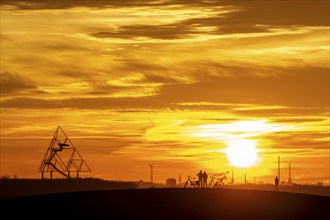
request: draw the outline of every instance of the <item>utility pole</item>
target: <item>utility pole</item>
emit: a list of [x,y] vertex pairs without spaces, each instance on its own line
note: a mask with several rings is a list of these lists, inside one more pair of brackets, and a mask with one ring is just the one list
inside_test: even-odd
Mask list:
[[289,185],[292,184],[291,173],[291,163],[289,163],[289,174],[288,183]]
[[149,164],[149,165],[151,169],[151,187],[153,184],[153,165],[155,164],[151,163],[153,164]]
[[280,156],[278,156],[278,177],[280,183]]
[[247,183],[246,180],[246,172],[245,175],[245,185]]
[[232,175],[231,184],[234,184],[234,178],[233,169],[232,171]]

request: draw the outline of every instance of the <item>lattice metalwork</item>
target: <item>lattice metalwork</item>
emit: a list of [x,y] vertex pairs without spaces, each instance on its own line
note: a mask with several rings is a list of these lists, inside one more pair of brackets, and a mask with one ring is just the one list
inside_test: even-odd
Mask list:
[[53,176],[53,173],[57,173],[67,178],[71,178],[74,177],[79,178],[79,172],[90,172],[91,170],[87,164],[77,150],[60,126],[58,126],[48,148],[42,161],[39,167],[38,171],[42,173],[42,178],[46,178],[45,177],[44,173],[49,173],[52,180]]

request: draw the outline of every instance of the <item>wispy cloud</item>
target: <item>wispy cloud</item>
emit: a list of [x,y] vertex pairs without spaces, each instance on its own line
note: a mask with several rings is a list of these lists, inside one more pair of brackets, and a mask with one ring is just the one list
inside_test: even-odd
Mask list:
[[6,72],[2,72],[4,73],[0,73],[1,78],[0,85],[1,91],[1,95],[5,97],[7,96],[28,95],[35,95],[47,93],[38,88],[36,84],[31,80],[30,79],[17,74]]
[[[162,1],[104,0],[86,1],[6,0],[1,2],[1,137],[1,147],[4,146],[6,170],[19,170],[25,174],[25,165],[11,165],[21,148],[35,163],[39,163],[38,152],[42,157],[45,137],[51,137],[54,128],[59,124],[68,131],[95,166],[110,167],[105,171],[98,170],[98,175],[107,176],[110,171],[120,178],[133,178],[115,170],[123,169],[137,178],[144,175],[146,161],[151,158],[159,161],[164,177],[176,175],[168,166],[177,166],[190,172],[199,167],[215,171],[221,167],[229,168],[225,153],[226,143],[220,140],[230,137],[254,139],[260,154],[260,168],[251,168],[251,172],[267,174],[273,172],[275,162],[274,155],[281,154],[286,161],[293,160],[303,166],[305,162],[316,164],[318,175],[326,175],[329,120],[329,1],[237,1],[166,0]],[[34,144],[29,154],[21,141],[28,137]],[[197,133],[205,135],[198,137],[190,134]],[[131,162],[135,166],[127,166],[126,162]],[[257,131],[251,128],[258,126]]]

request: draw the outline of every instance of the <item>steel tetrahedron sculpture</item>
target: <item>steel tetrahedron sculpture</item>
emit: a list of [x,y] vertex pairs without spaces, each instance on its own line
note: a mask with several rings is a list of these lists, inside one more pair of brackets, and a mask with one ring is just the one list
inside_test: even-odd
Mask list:
[[50,179],[54,178],[53,177],[53,173],[57,173],[63,177],[70,178],[74,177],[79,178],[79,172],[90,172],[91,170],[87,164],[77,150],[60,126],[58,126],[42,161],[39,167],[38,171],[42,173],[42,179],[46,178],[45,177],[44,173],[50,173]]

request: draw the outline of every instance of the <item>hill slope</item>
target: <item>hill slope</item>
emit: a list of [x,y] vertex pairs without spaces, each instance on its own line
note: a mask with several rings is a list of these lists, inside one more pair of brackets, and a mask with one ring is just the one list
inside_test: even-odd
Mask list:
[[328,210],[330,203],[330,197],[299,194],[280,192],[245,190],[197,189],[185,189],[166,188],[162,189],[138,189],[95,191],[74,192],[1,199],[0,201],[2,216],[7,214],[12,218],[24,216],[25,218],[30,217],[71,217],[89,219],[309,219],[327,219],[330,215]]

